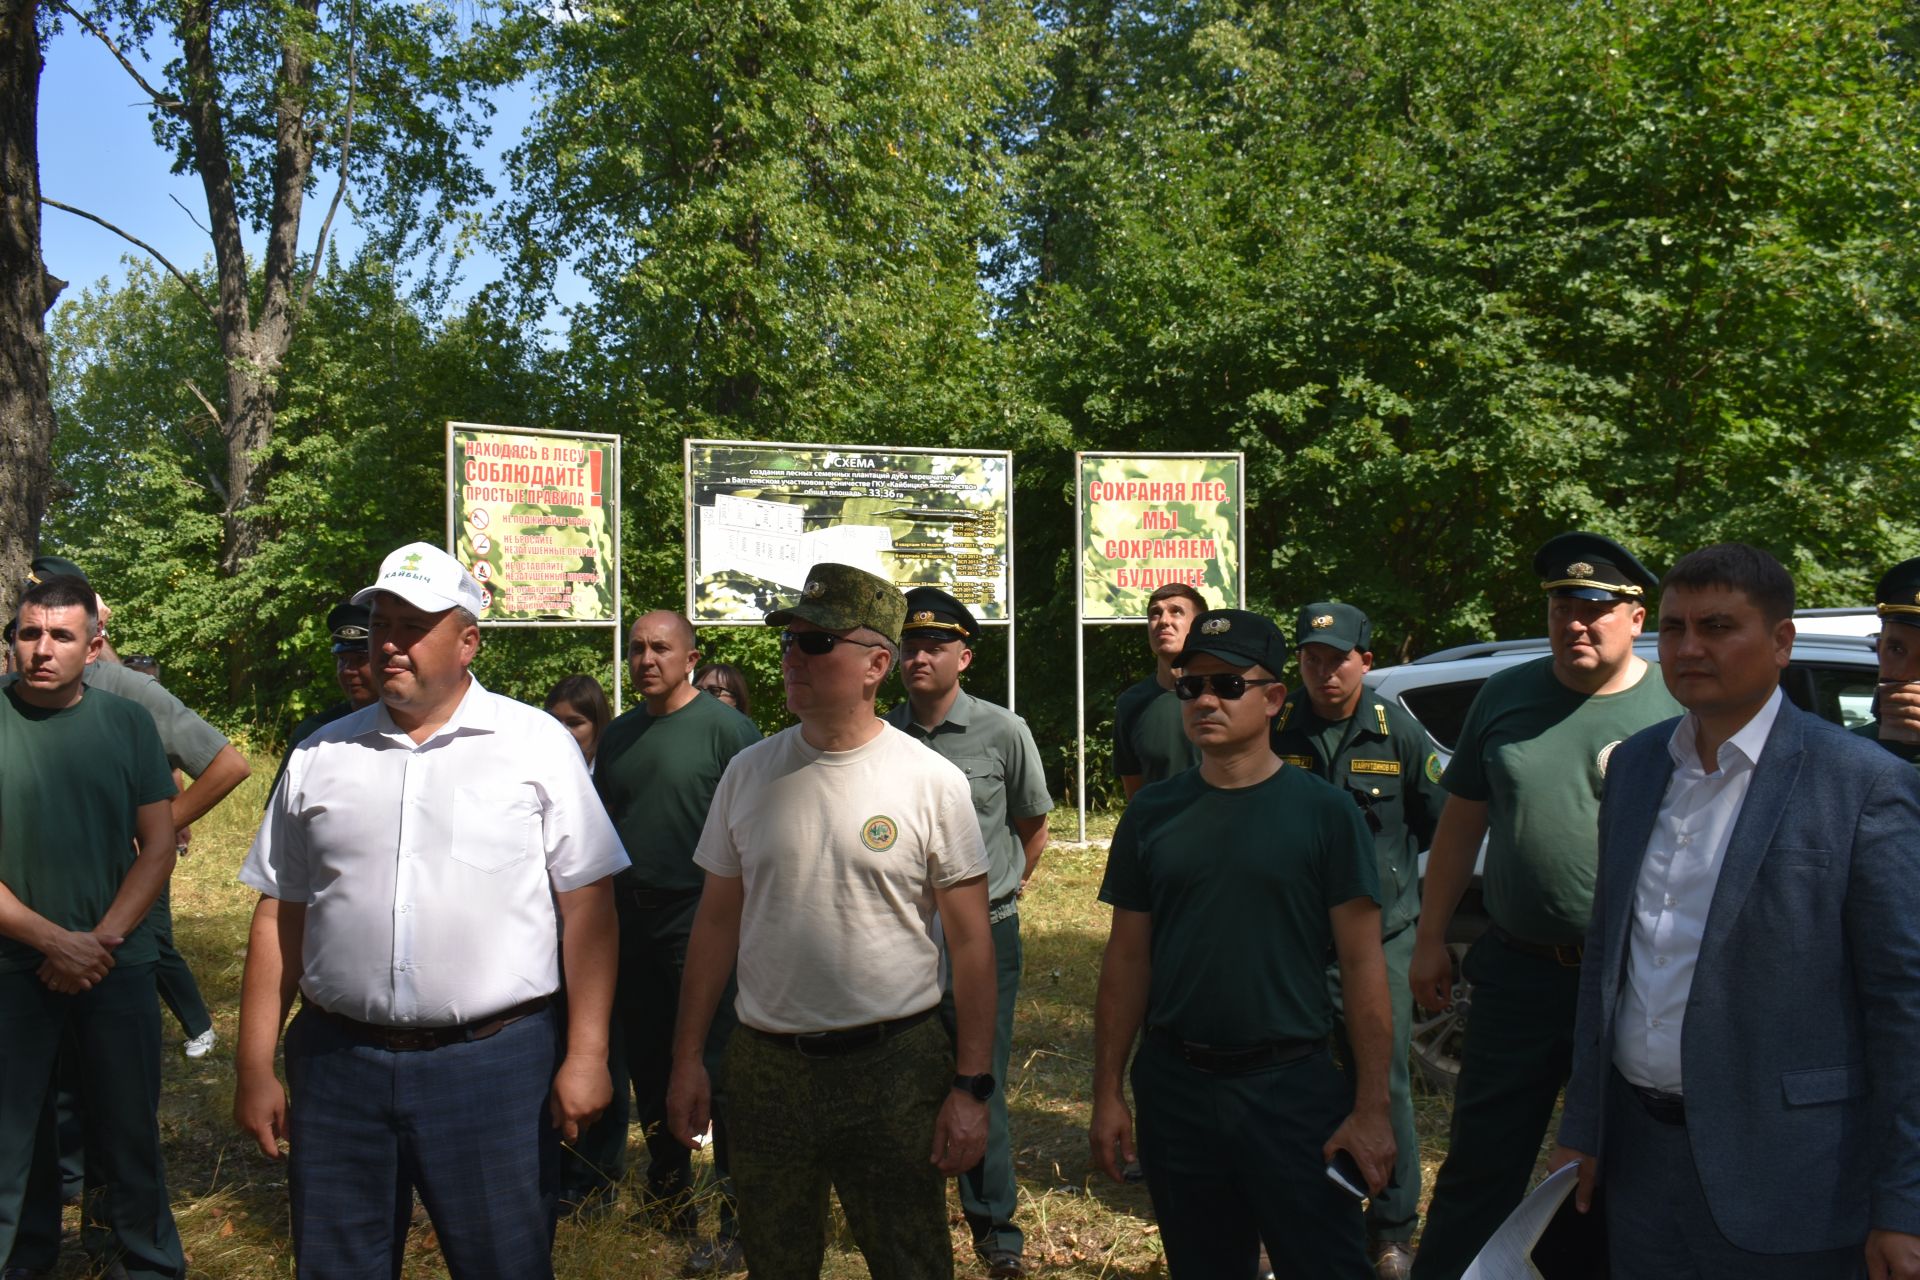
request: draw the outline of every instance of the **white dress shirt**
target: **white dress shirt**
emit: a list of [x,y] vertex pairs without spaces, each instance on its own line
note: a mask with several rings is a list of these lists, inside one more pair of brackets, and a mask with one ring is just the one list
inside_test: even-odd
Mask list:
[[474,680],[446,725],[416,745],[379,702],[321,728],[294,751],[239,876],[243,883],[273,898],[307,904],[301,988],[307,999],[334,1013],[383,1026],[451,1026],[477,1021],[557,990],[559,983],[558,923],[553,894],[583,887],[628,866],[628,859],[588,776],[580,750],[565,728],[544,712],[485,690]]
[[1730,838],[1760,756],[1778,714],[1783,694],[1777,689],[1760,711],[1717,751],[1717,771],[1706,773],[1696,747],[1697,717],[1688,713],[1674,730],[1667,747],[1675,765],[1638,876],[1630,922],[1626,980],[1620,991],[1613,1063],[1629,1083],[1666,1092],[1683,1093],[1681,1049],[1684,1015],[1708,916]]

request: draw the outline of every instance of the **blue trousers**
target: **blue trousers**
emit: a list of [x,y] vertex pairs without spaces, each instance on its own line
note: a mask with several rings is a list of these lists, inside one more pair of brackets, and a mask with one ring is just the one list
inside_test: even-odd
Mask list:
[[315,1010],[301,1010],[287,1032],[285,1050],[291,1112],[289,1184],[295,1254],[302,1280],[398,1280],[414,1190],[419,1191],[453,1280],[552,1280],[550,1254],[556,1218],[559,1144],[547,1114],[547,1099],[557,1063],[557,1018],[551,1009],[523,1018],[488,1039],[427,1050],[397,1052],[365,1045]]

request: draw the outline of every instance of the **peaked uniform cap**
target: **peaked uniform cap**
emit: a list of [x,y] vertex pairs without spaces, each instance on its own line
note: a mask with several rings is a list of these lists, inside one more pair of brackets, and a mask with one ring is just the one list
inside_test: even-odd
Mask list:
[[1535,553],[1533,570],[1542,580],[1542,587],[1549,595],[1597,601],[1629,601],[1642,604],[1659,579],[1622,545],[1599,534],[1574,530],[1549,540]]
[[917,586],[905,593],[906,615],[903,636],[943,640],[960,638],[970,645],[980,636],[980,626],[970,610],[949,593],[932,586]]
[[1920,557],[1901,562],[1884,573],[1875,588],[1876,610],[1883,621],[1920,627]]
[[331,651],[336,654],[347,652],[367,652],[369,648],[370,612],[368,606],[342,601],[328,613],[327,624],[332,640]]
[[87,577],[75,562],[63,556],[37,556],[30,564],[27,581],[29,586],[36,586],[51,578],[63,576],[77,578],[86,583]]
[[765,615],[767,626],[782,626],[795,619],[807,621],[826,630],[843,633],[864,626],[898,644],[907,612],[905,598],[893,583],[853,566],[823,561],[809,569],[798,601]]

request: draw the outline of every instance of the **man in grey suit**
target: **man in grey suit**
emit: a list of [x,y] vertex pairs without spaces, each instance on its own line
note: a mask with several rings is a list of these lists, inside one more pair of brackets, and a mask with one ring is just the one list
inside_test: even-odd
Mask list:
[[1598,878],[1581,979],[1573,1070],[1552,1168],[1581,1161],[1577,1201],[1584,1210],[1604,1184],[1611,1273],[1634,1279],[1920,1277],[1920,778],[1901,760],[1784,701],[1778,681],[1793,644],[1793,580],[1766,551],[1725,543],[1683,556],[1663,580],[1658,634],[1663,678],[1689,714],[1636,734],[1613,752],[1602,802]]

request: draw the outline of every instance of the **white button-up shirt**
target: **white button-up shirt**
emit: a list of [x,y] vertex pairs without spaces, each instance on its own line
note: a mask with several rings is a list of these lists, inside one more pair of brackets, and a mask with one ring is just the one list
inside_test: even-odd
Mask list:
[[1684,1016],[1707,919],[1730,838],[1784,695],[1777,689],[1760,711],[1717,752],[1717,771],[1706,773],[1696,746],[1697,718],[1689,713],[1675,729],[1667,746],[1675,766],[1641,865],[1630,921],[1626,980],[1621,989],[1614,1047],[1614,1066],[1633,1084],[1672,1093],[1682,1093],[1681,1038]]
[[474,680],[446,725],[416,745],[379,702],[321,728],[294,752],[240,873],[240,881],[272,898],[306,904],[301,989],[308,999],[335,1013],[378,1025],[435,1027],[467,1024],[556,991],[559,984],[558,924],[553,894],[586,886],[627,866],[628,859],[588,776],[578,745],[558,722],[542,711],[487,691]]

